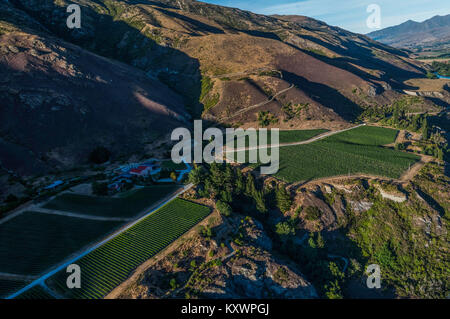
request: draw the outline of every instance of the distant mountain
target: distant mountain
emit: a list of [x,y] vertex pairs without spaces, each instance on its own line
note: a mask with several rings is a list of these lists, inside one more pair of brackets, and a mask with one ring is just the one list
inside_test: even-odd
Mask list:
[[387,28],[367,34],[372,39],[394,47],[418,50],[425,48],[450,47],[450,14],[443,16],[436,16],[420,23],[410,20],[399,25]]

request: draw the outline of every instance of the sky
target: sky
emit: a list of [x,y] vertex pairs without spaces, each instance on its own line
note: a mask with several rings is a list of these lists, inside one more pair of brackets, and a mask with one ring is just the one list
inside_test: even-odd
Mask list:
[[[209,3],[238,8],[266,15],[277,14],[303,15],[323,21],[332,26],[338,26],[353,32],[361,33],[365,34],[373,31],[402,23],[408,20],[421,22],[436,15],[445,15],[450,14],[450,0],[247,0],[200,0]],[[367,12],[367,7],[372,4],[377,4],[380,9],[380,28],[369,28],[366,22],[372,12]]]

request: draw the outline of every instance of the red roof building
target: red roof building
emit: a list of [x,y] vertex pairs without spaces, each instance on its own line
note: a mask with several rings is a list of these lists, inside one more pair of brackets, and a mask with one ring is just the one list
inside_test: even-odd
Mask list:
[[141,176],[145,176],[149,175],[152,171],[152,167],[146,166],[139,166],[139,167],[131,169],[129,172],[131,174]]

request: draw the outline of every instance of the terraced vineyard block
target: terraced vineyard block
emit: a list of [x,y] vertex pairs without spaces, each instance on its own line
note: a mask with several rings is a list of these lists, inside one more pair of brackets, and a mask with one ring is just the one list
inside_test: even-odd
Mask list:
[[137,267],[162,250],[210,214],[210,208],[205,206],[181,199],[172,201],[110,241],[75,262],[81,267],[81,289],[67,289],[66,284],[67,274],[64,270],[58,273],[47,281],[48,285],[66,297],[71,298],[102,298],[110,292],[122,282],[126,280]]

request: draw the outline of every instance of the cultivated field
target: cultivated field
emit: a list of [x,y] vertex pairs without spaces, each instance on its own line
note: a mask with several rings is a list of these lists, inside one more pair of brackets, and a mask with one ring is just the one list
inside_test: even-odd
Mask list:
[[0,279],[0,298],[4,298],[8,296],[10,294],[24,287],[29,282],[18,280]]
[[[406,170],[420,159],[417,155],[393,150],[383,146],[394,142],[399,131],[380,127],[363,126],[351,130],[336,134],[308,144],[287,146],[280,147],[280,169],[275,176],[290,183],[311,180],[324,177],[352,174],[367,174],[395,178],[399,178]],[[250,164],[255,169],[259,164]],[[248,161],[248,150],[246,157]]]
[[317,129],[315,130],[304,130],[280,131],[280,144],[296,142],[304,141],[314,137],[323,133],[327,132],[329,130],[323,129]]
[[172,185],[159,185],[147,187],[131,192],[129,196],[117,198],[105,197],[98,197],[76,194],[65,193],[57,197],[46,204],[43,208],[96,216],[111,217],[132,217],[141,212],[146,208],[154,204],[159,200],[174,192],[180,186]]
[[35,286],[16,297],[16,299],[23,299],[27,300],[40,299],[55,299],[53,296],[46,291],[40,286]]
[[102,298],[122,282],[141,264],[162,250],[207,216],[210,212],[210,208],[181,199],[175,199],[121,234],[75,262],[81,267],[82,277],[82,289],[68,289],[66,285],[67,273],[63,270],[47,280],[47,284],[65,297],[72,298]]
[[304,181],[323,177],[350,174],[368,174],[393,178],[398,178],[411,166],[421,158],[416,155],[393,150],[381,146],[395,142],[397,130],[376,127],[364,126],[332,136],[310,144],[284,147],[280,147],[280,169],[276,176],[288,182]]
[[98,239],[120,226],[120,222],[90,220],[57,215],[45,214],[33,212],[24,212],[24,213],[0,225],[0,272],[27,275],[37,275],[50,267],[54,264],[60,262],[70,255],[89,243]]
[[[298,142],[305,141],[323,133],[327,132],[329,130],[321,129],[315,129],[311,130],[279,130],[279,144]],[[268,131],[267,136],[267,143],[270,144],[271,142],[271,134],[269,129]],[[249,138],[245,136],[246,145],[248,146]],[[243,139],[236,139],[235,146],[237,148],[237,141],[241,141]],[[259,134],[257,131],[257,139],[259,144]]]

